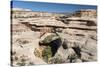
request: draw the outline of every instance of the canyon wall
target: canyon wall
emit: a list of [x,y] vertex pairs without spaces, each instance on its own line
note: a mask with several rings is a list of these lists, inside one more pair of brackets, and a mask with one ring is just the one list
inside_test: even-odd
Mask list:
[[12,9],[12,20],[11,24],[12,28],[11,30],[12,36],[12,48],[11,53],[12,65],[21,65],[21,66],[25,65],[44,64],[49,64],[68,63],[85,62],[96,61],[97,59],[97,19],[96,14],[97,16],[96,10],[85,10],[83,11],[81,10],[74,12],[74,14],[70,16],[66,14],[54,13],[38,12],[34,12],[30,10],[26,10],[22,9],[23,10],[18,9],[14,9],[13,11]]

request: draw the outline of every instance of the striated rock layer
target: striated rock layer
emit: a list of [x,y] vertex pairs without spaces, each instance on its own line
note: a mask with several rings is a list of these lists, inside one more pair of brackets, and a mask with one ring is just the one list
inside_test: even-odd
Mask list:
[[15,9],[13,10],[12,11],[12,24],[11,22],[12,28],[11,30],[12,34],[12,44],[11,57],[12,65],[16,66],[18,65],[22,66],[26,65],[43,64],[49,64],[68,63],[85,62],[96,61],[97,59],[97,23],[96,14],[96,10],[87,10],[81,11],[83,10],[77,11],[72,15],[72,13],[70,16],[68,15],[52,13],[40,12],[34,12],[30,10],[16,9]]

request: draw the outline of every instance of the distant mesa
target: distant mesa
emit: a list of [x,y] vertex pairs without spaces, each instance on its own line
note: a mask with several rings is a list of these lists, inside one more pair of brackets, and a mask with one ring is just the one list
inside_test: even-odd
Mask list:
[[33,11],[31,9],[27,9],[21,8],[12,8],[12,11]]

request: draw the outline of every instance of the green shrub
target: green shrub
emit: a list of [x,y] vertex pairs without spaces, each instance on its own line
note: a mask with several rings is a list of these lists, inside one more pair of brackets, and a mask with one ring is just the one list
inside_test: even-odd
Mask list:
[[48,59],[52,57],[51,47],[49,46],[47,46],[42,52],[42,56],[45,61],[48,62]]

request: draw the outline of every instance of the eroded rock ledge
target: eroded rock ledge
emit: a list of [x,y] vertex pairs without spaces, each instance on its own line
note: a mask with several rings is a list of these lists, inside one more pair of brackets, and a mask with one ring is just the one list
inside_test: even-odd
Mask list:
[[73,14],[69,15],[59,14],[50,13],[42,12],[33,12],[29,10],[30,11],[13,10],[12,13],[12,47],[11,58],[14,66],[15,65],[22,65],[20,66],[27,65],[41,64],[45,64],[70,63],[83,62],[96,61],[97,59],[97,23],[96,14],[96,10],[87,10],[81,11],[83,10],[78,11]]

